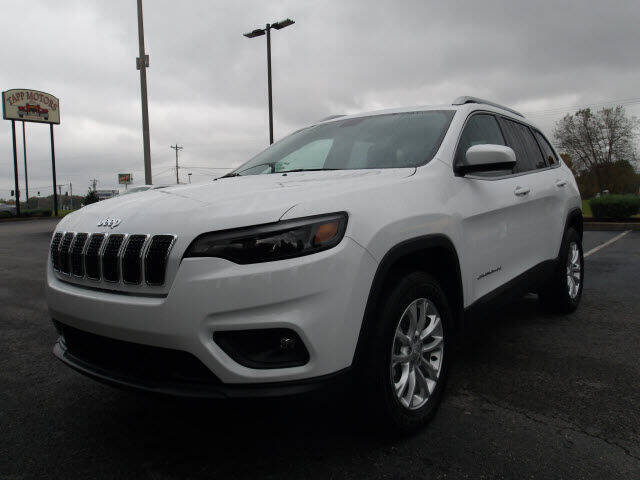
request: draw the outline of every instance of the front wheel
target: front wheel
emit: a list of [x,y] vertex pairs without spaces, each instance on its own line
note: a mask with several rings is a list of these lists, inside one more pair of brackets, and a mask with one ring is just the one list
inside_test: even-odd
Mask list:
[[446,296],[437,281],[431,276],[423,272],[413,272],[403,276],[386,298],[376,324],[366,368],[370,376],[371,404],[383,426],[402,433],[408,432],[426,423],[434,414],[440,402],[447,374],[447,368],[453,352],[451,341],[451,315]]
[[547,309],[559,313],[570,313],[576,309],[581,299],[584,279],[584,261],[581,237],[575,229],[569,228],[566,233],[556,268],[553,275],[540,293],[539,297],[541,302]]

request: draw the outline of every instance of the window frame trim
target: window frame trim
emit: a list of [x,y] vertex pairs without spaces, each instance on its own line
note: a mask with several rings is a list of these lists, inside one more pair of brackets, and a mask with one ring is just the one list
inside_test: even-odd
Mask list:
[[[505,137],[502,127],[498,118],[499,117],[518,123],[527,127],[530,131],[534,138],[542,156],[544,159],[544,154],[534,133],[535,130],[539,130],[524,122],[503,114],[494,111],[478,109],[473,111],[468,114],[461,129],[460,129],[453,154],[452,168],[455,176],[458,177],[482,180],[493,181],[507,179],[540,172],[553,169],[560,167],[560,162],[552,166],[548,165],[544,168],[529,170],[522,172],[513,173],[505,175],[493,176],[479,176],[471,174],[462,175],[457,170],[456,154],[463,133],[471,117],[478,114],[487,114],[493,116],[499,128],[505,142],[505,146],[509,146]],[[557,160],[558,159],[557,152],[552,148]],[[540,132],[544,139],[547,138]],[[547,163],[545,158],[545,165]]]

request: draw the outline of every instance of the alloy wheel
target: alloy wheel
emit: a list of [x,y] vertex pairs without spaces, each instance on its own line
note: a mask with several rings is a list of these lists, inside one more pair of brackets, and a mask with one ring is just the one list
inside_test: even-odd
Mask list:
[[410,410],[415,410],[420,408],[427,402],[434,390],[441,372],[444,350],[444,331],[440,315],[434,304],[426,298],[420,298],[413,301],[404,311],[400,317],[396,329],[392,347],[390,368],[392,385],[397,398],[401,405]]
[[569,246],[566,269],[567,283],[568,294],[571,299],[575,299],[577,296],[580,288],[582,269],[580,252],[576,242],[571,242]]

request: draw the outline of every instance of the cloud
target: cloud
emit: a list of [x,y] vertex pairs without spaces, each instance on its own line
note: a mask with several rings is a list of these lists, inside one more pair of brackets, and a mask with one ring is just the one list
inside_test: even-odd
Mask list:
[[[388,1],[251,1],[233,2],[145,0],[145,37],[151,65],[148,71],[152,162],[156,182],[167,183],[175,180],[174,153],[168,146],[177,142],[182,146],[183,182],[188,171],[194,172],[193,180],[205,181],[216,172],[213,168],[236,166],[267,146],[266,73],[265,37],[249,40],[241,34],[270,21],[291,17],[297,24],[272,34],[275,129],[276,138],[327,115],[406,105],[445,103],[462,94],[486,97],[528,112],[547,133],[563,112],[562,107],[605,100],[637,98],[640,70],[633,46],[640,44],[640,2],[558,2],[470,1],[466,2]],[[0,77],[1,90],[19,87],[47,90],[61,98],[62,124],[56,128],[58,183],[74,183],[74,192],[85,191],[91,178],[98,178],[100,188],[115,188],[117,172],[132,172],[137,184],[143,180],[139,79],[134,62],[138,54],[135,2],[127,0],[47,2],[43,0],[4,4],[2,33],[3,66]],[[48,194],[52,190],[47,126],[28,124],[27,129],[30,184]],[[3,122],[5,134],[0,133],[0,149],[5,159],[0,175],[0,197],[7,197],[14,183],[9,122]],[[640,114],[636,103],[628,107],[629,113]],[[35,25],[26,33],[25,22]]]

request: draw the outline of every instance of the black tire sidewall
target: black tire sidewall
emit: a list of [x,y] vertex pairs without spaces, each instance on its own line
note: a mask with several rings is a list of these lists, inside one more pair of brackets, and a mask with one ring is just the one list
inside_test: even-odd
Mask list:
[[[396,285],[384,301],[376,326],[370,364],[372,369],[375,394],[374,401],[386,421],[387,426],[398,432],[408,432],[426,423],[434,414],[440,402],[453,352],[452,318],[446,296],[436,280],[431,276],[423,272],[410,272],[400,278]],[[401,405],[393,389],[390,376],[391,351],[397,325],[400,317],[408,305],[418,298],[426,298],[435,305],[440,315],[444,332],[444,352],[440,374],[435,389],[426,404],[417,410],[410,410]]]

